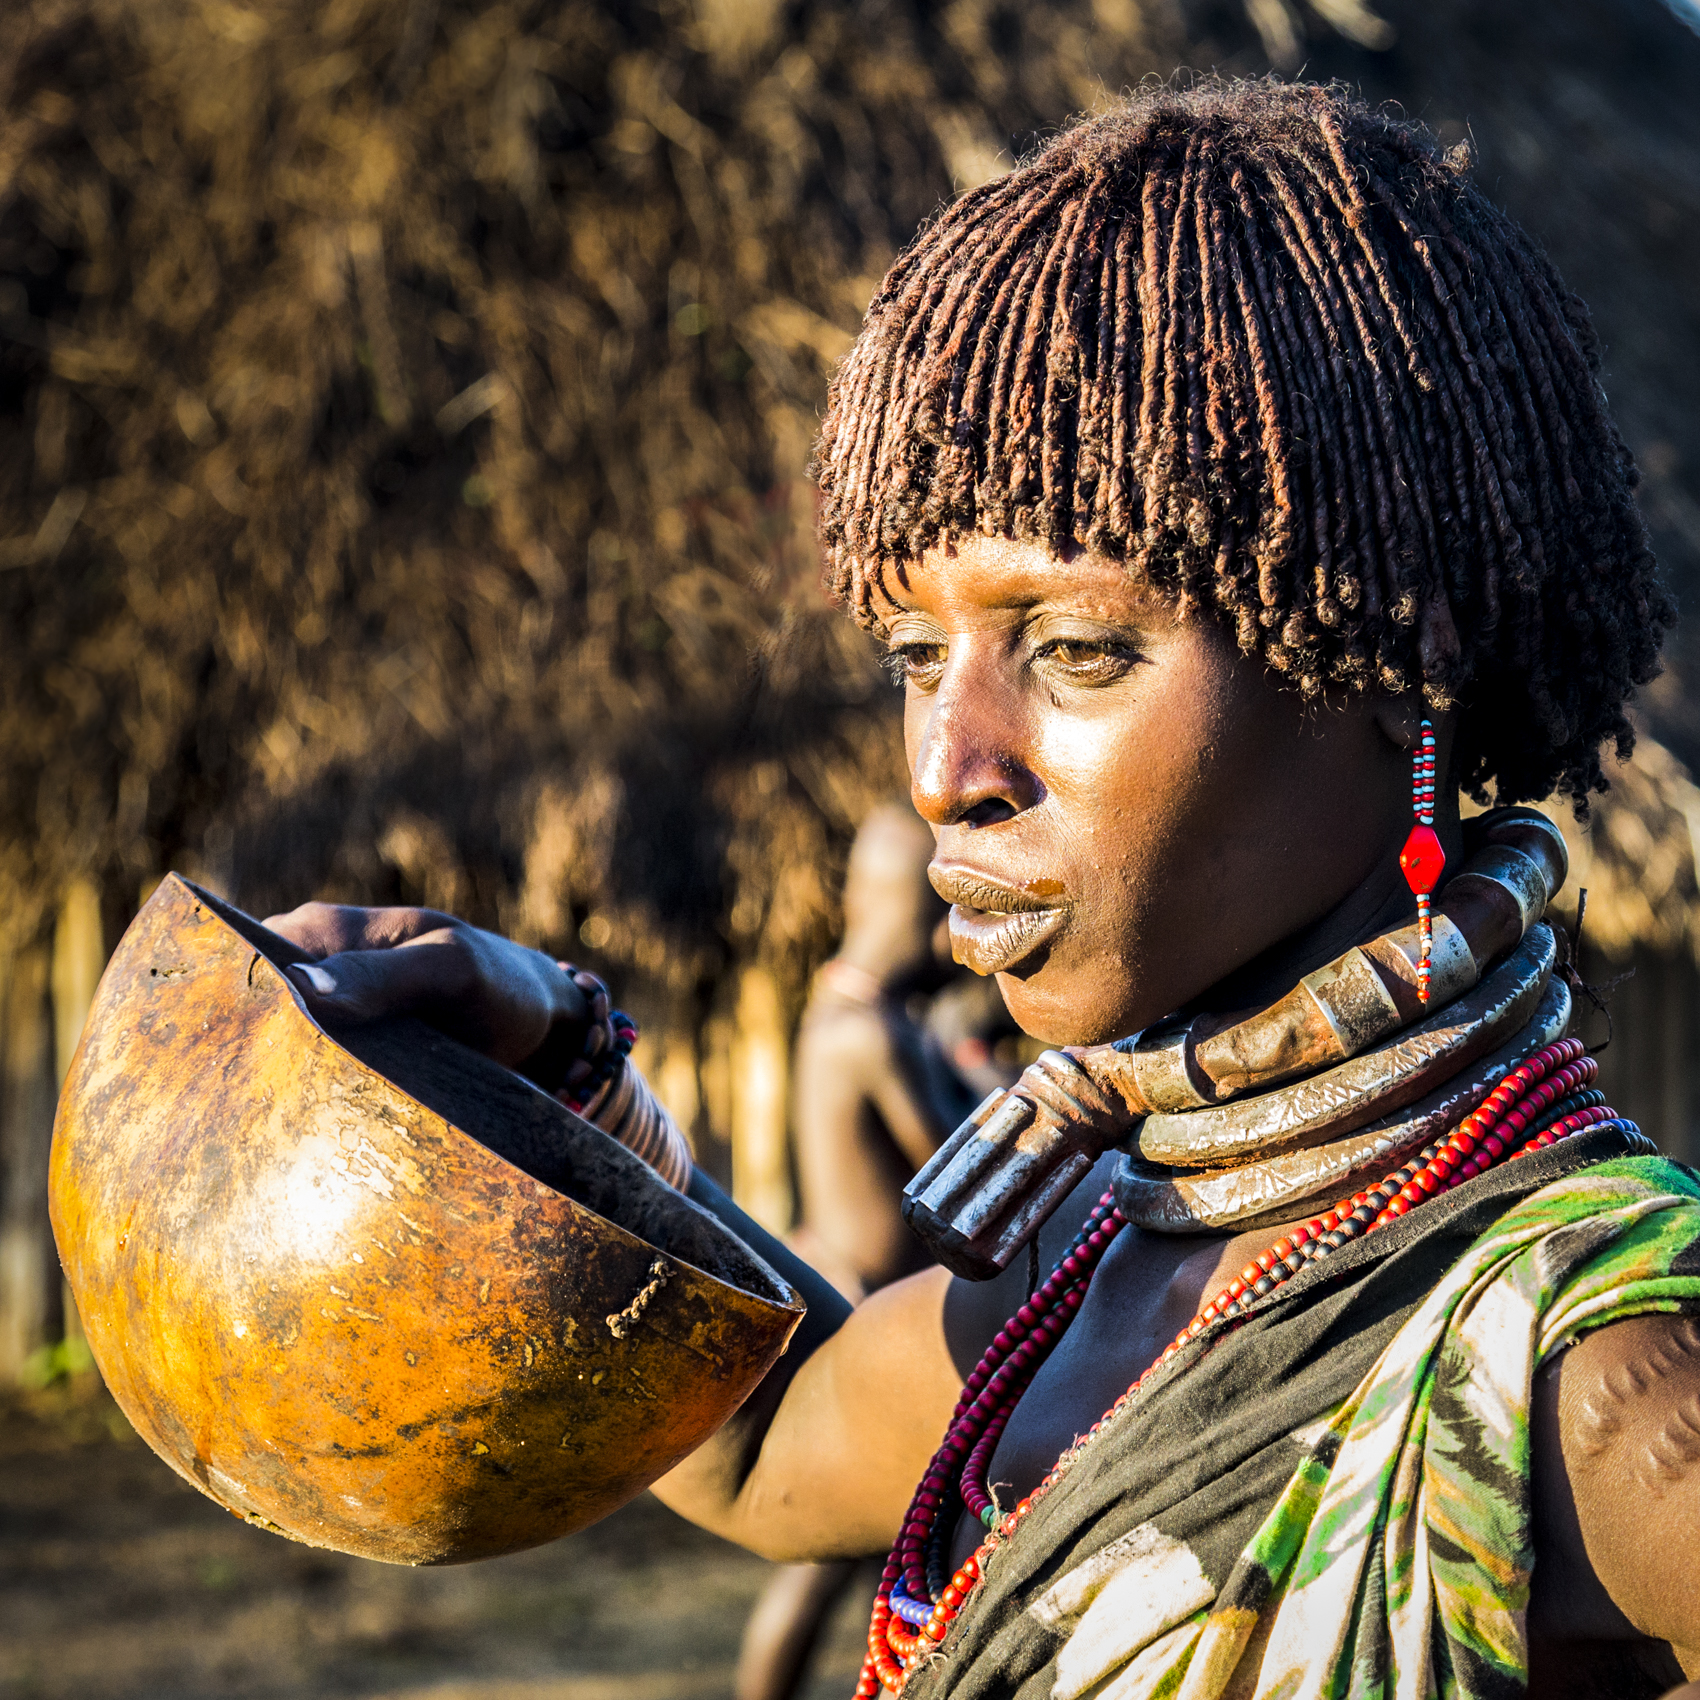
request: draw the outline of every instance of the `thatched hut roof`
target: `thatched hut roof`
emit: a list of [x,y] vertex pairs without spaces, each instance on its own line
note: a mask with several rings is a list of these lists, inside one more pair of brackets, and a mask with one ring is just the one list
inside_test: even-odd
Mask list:
[[[1479,138],[1494,181],[1596,300],[1630,437],[1650,467],[1649,507],[1679,582],[1700,562],[1700,425],[1663,398],[1700,379],[1700,334],[1687,299],[1697,254],[1700,43],[1652,0],[1556,0],[1537,14],[1437,0],[1381,4],[1398,44],[1353,0],[1210,5],[1148,0],[135,0],[13,0],[0,43],[0,945],[35,933],[69,873],[92,872],[118,913],[167,864],[201,872],[260,910],[310,893],[437,902],[527,937],[596,951],[677,991],[706,985],[732,960],[762,959],[793,989],[831,936],[836,866],[855,820],[900,774],[893,710],[860,639],[819,606],[804,463],[828,372],[888,258],[945,195],[994,171],[1062,115],[1182,61],[1245,71],[1298,55]],[[1651,707],[1681,733],[1677,691]]]
[[1688,956],[1700,966],[1700,791],[1685,768],[1664,745],[1643,734],[1630,761],[1609,765],[1610,791],[1594,802],[1585,821],[1578,822],[1564,806],[1551,809],[1565,831],[1572,858],[1570,880],[1559,904],[1572,916],[1579,891],[1587,889],[1583,939],[1589,960],[1597,949],[1621,961],[1639,948],[1670,956]]
[[859,816],[900,774],[892,712],[862,641],[820,607],[804,465],[829,366],[847,346],[872,283],[906,235],[954,187],[993,171],[1010,135],[1090,101],[1099,68],[1116,80],[1173,62],[1181,37],[1084,0],[995,16],[900,5],[805,6],[294,0],[22,0],[0,42],[0,510],[0,916],[28,934],[68,872],[87,868],[119,891],[184,862],[260,909],[311,893],[434,901],[537,940],[589,939],[630,968],[689,985],[727,954],[767,956],[793,985],[831,927],[833,865]]

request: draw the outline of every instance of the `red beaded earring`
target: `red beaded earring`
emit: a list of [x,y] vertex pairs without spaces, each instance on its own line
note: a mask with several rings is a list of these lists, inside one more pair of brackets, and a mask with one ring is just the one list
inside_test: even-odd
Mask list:
[[1445,852],[1433,828],[1435,787],[1435,740],[1431,723],[1426,717],[1421,721],[1419,746],[1413,755],[1413,810],[1416,821],[1400,854],[1400,864],[1417,899],[1420,934],[1420,957],[1418,967],[1418,993],[1421,1003],[1428,1002],[1431,974],[1432,938],[1431,898],[1445,865]]

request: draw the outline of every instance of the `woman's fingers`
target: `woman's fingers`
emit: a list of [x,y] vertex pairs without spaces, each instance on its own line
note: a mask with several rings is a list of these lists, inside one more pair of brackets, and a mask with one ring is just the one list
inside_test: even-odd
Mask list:
[[347,1021],[366,1021],[393,1014],[416,1013],[439,1004],[451,1005],[464,1000],[475,990],[473,956],[449,929],[440,929],[391,948],[341,948],[312,963],[296,964],[286,970],[315,1012]]
[[464,928],[465,924],[443,912],[407,906],[373,907],[310,902],[286,913],[270,916],[261,924],[291,941],[315,959],[351,950],[390,948],[445,929]]
[[315,959],[285,970],[312,1015],[327,1022],[361,1022],[410,1013],[512,1068],[525,1065],[541,1052],[560,1053],[558,1073],[581,1048],[595,1009],[608,1001],[598,981],[593,992],[549,957],[435,911],[405,908],[370,909],[310,903],[265,923]]

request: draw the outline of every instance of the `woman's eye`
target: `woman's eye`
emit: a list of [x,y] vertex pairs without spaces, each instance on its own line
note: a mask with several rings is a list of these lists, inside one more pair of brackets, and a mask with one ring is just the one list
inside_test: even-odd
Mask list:
[[1079,683],[1105,682],[1123,675],[1139,657],[1128,644],[1109,638],[1078,639],[1059,638],[1046,641],[1036,652],[1036,658],[1050,670]]
[[945,645],[912,642],[892,644],[881,659],[894,684],[900,687],[912,684],[926,690],[936,683],[943,670],[946,657]]

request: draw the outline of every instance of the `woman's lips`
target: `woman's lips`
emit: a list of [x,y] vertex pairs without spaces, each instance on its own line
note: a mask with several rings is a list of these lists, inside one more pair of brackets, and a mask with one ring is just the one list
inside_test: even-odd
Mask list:
[[1069,905],[1058,901],[1062,888],[1046,880],[1043,894],[1004,885],[968,870],[933,866],[927,871],[935,890],[950,903],[949,926],[954,960],[978,974],[987,976],[1008,971],[1049,943],[1068,921]]

